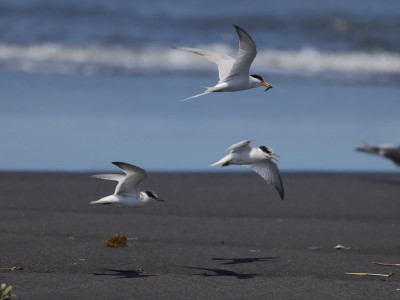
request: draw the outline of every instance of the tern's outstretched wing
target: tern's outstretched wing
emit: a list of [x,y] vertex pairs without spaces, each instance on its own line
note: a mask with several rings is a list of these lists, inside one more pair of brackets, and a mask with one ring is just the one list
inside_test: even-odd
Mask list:
[[245,165],[255,171],[258,174],[278,191],[282,200],[283,200],[284,196],[284,190],[282,182],[277,165],[273,162],[269,160],[265,160],[253,164]]
[[256,56],[257,52],[256,44],[250,36],[245,30],[235,24],[234,26],[239,37],[239,48],[235,63],[233,65],[227,77],[227,78],[238,77],[242,77],[245,79],[248,79],[250,67]]
[[122,181],[125,177],[125,175],[119,174],[99,174],[95,175],[92,175],[91,177],[105,180],[118,181],[118,182]]
[[230,146],[227,150],[227,151],[231,151],[231,153],[236,152],[250,151],[251,149],[250,142],[251,144],[252,140],[243,140],[243,141],[236,143]]
[[121,181],[119,181],[119,183],[116,188],[115,193],[116,194],[125,194],[129,193],[138,192],[138,190],[137,185],[147,178],[147,174],[145,170],[141,168],[127,163],[119,162],[113,162],[114,166],[115,165],[125,172],[126,174],[125,178]]
[[[382,148],[383,156],[384,156],[392,160],[396,165],[400,166],[400,147],[396,147],[396,146],[391,145],[388,147],[384,147]],[[384,144],[383,146],[385,146]]]
[[215,52],[211,51],[193,48],[181,47],[176,48],[179,49],[191,52],[204,57],[206,59],[210,61],[215,63],[217,65],[219,73],[219,83],[224,81],[228,76],[235,62],[234,58],[228,55]]
[[357,151],[369,153],[376,154],[378,154],[380,149],[379,148],[379,147],[369,145],[368,143],[364,143],[364,144],[356,148]]
[[357,151],[374,154],[385,157],[393,161],[395,164],[400,166],[400,146],[395,146],[391,144],[385,144],[378,146],[372,146],[366,143],[365,143],[359,147],[356,148]]

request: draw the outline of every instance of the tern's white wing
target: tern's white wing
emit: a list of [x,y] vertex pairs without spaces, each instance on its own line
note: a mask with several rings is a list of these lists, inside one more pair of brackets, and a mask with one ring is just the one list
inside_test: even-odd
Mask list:
[[232,152],[230,153],[236,152],[251,151],[251,149],[250,142],[251,144],[252,140],[243,140],[243,141],[236,143],[230,146],[227,150]]
[[91,177],[105,180],[118,181],[118,182],[115,193],[119,188],[124,180],[126,176],[121,174],[98,174],[96,175],[92,175]]
[[239,37],[239,48],[235,63],[233,65],[227,78],[238,77],[242,77],[247,80],[249,73],[250,67],[256,56],[257,52],[256,44],[250,36],[245,30],[235,24],[234,26]]
[[393,145],[385,144],[383,145],[381,145],[380,148],[379,154],[384,156],[392,160],[396,165],[400,165],[400,147],[397,147]]
[[119,174],[100,174],[96,175],[92,175],[91,177],[105,180],[118,181],[118,182],[122,181],[125,177],[125,175]]
[[253,164],[245,165],[255,171],[258,174],[266,181],[271,185],[279,192],[281,199],[285,198],[284,197],[284,190],[282,182],[277,165],[273,162],[269,160],[264,160]]
[[120,168],[122,170],[126,173],[126,178],[125,176],[124,180],[120,181],[116,188],[115,193],[116,194],[125,194],[129,193],[138,192],[138,190],[137,185],[141,182],[147,178],[147,174],[145,170],[141,168],[127,163],[119,162],[113,162],[113,164]]
[[369,145],[368,143],[365,143],[359,147],[356,148],[357,151],[371,153],[378,154],[380,149],[379,148],[379,147]]
[[234,58],[228,55],[215,52],[211,51],[193,48],[180,47],[176,49],[179,49],[191,52],[199,55],[210,61],[215,63],[217,65],[219,73],[219,83],[223,82],[228,76],[235,62]]

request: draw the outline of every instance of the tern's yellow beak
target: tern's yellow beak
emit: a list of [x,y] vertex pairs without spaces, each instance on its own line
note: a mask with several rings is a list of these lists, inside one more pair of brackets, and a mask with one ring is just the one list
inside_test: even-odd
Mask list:
[[264,81],[260,83],[265,87],[266,87],[266,90],[264,91],[267,91],[272,88],[272,84],[271,86],[268,82]]

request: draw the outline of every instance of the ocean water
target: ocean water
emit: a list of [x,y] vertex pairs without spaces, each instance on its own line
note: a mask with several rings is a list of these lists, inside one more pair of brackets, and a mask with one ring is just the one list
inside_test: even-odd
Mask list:
[[[363,142],[399,144],[400,110],[400,2],[392,0],[377,1],[363,0],[324,2],[311,0],[260,3],[255,1],[234,4],[229,1],[152,1],[151,5],[144,1],[7,0],[0,3],[0,137],[2,142],[0,170],[53,170],[84,171],[114,168],[109,163],[116,160],[130,162],[151,170],[168,171],[174,170],[211,171],[208,165],[223,156],[227,147],[243,139],[253,139],[255,145],[270,145],[281,157],[279,165],[282,170],[357,171],[398,171],[390,161],[356,152],[354,148]],[[190,46],[235,54],[238,39],[231,24],[239,24],[251,33],[260,50],[252,68],[252,73],[260,74],[275,87],[265,94],[261,88],[242,92],[213,94],[186,102],[180,100],[203,91],[203,87],[216,84],[216,66],[194,55],[173,49],[174,46]]]

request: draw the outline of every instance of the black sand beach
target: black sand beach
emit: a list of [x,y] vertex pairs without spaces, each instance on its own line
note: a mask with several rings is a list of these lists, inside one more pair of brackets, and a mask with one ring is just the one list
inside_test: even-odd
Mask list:
[[[400,174],[303,173],[283,173],[286,197],[282,202],[274,190],[254,173],[165,173],[153,174],[141,187],[152,189],[168,202],[156,203],[137,209],[126,209],[108,206],[90,206],[89,202],[112,193],[115,183],[88,178],[90,174],[56,173],[0,173],[1,200],[0,205],[0,281],[13,285],[15,294],[22,299],[200,299],[206,298],[267,299],[400,299],[400,267],[378,266],[372,262],[400,263]],[[131,238],[127,248],[111,248],[104,246],[104,240],[116,232]],[[346,272],[363,272],[384,274],[395,273],[389,277],[347,275]],[[333,249],[338,244],[352,248],[339,250]],[[6,269],[21,266],[23,270]]]

